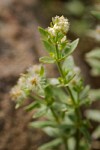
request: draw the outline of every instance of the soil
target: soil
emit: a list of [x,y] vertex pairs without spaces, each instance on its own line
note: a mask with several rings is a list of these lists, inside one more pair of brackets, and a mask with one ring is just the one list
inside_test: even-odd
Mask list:
[[[15,110],[15,104],[11,99],[9,95],[9,92],[11,88],[16,82],[20,73],[24,72],[26,68],[36,63],[38,63],[38,59],[41,54],[40,48],[37,43],[35,45],[35,41],[37,41],[37,36],[39,37],[37,30],[38,24],[35,20],[34,14],[30,8],[33,3],[33,1],[31,0],[27,1],[16,1],[6,0],[1,2],[0,3],[0,150],[12,150],[10,149],[17,150],[35,150],[41,143],[42,142],[47,140],[47,139],[41,131],[35,130],[28,128],[28,125],[31,120],[33,112],[28,113],[23,110],[23,108],[21,108],[17,110]],[[34,1],[35,5],[36,1]],[[28,9],[27,11],[26,13],[26,9]]]

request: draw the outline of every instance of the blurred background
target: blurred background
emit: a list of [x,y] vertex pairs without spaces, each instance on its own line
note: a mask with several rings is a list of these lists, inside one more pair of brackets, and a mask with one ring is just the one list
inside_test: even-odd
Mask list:
[[[0,150],[37,150],[37,147],[43,143],[49,140],[45,134],[38,130],[30,129],[28,128],[28,124],[31,120],[33,112],[28,113],[22,108],[15,110],[15,103],[10,100],[9,92],[12,86],[15,85],[20,73],[24,72],[26,68],[34,64],[39,64],[38,59],[45,54],[43,46],[40,40],[40,36],[38,32],[38,26],[48,27],[52,17],[56,15],[63,15],[69,19],[70,25],[70,29],[68,35],[69,40],[73,40],[79,37],[80,41],[78,46],[74,54],[75,63],[81,68],[82,75],[86,84],[88,84],[92,87],[91,94],[94,102],[90,109],[100,110],[100,101],[94,101],[96,100],[100,100],[100,45],[100,15],[96,12],[100,12],[100,0],[0,0]],[[100,150],[100,125],[99,127],[99,136],[95,139],[94,137],[93,146],[93,150]],[[48,72],[49,76],[57,76],[57,71],[55,67],[48,66]],[[99,125],[100,121],[100,117],[98,122],[92,122],[93,126],[90,132],[92,132],[95,126]]]

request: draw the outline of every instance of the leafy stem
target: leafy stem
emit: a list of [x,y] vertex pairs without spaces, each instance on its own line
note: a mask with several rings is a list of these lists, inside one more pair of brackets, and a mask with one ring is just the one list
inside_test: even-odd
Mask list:
[[[51,113],[52,111],[53,116],[55,119],[55,120],[58,124],[59,126],[61,123],[61,122],[58,116],[55,112],[53,108],[54,107],[50,107]],[[68,150],[67,140],[65,136],[63,136],[61,137],[64,144],[65,150]]]
[[[74,96],[69,86],[65,86],[67,87],[64,87],[67,92],[71,98],[72,102],[75,107],[74,106],[75,110],[75,113],[77,117],[76,124],[77,125],[78,124],[76,132],[76,150],[80,149],[79,148],[80,135],[79,124],[80,126],[81,115],[79,106],[76,106],[76,104]],[[57,66],[60,74],[63,80],[64,84],[66,84],[66,79],[61,66],[61,62],[57,61],[56,62]],[[56,47],[56,52],[58,52],[57,45]]]

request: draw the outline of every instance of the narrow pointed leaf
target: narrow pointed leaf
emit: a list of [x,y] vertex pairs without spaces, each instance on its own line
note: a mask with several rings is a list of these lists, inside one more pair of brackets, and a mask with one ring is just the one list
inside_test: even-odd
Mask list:
[[57,125],[53,122],[49,121],[36,121],[31,123],[30,122],[30,127],[39,128],[51,127],[55,127]]
[[100,110],[87,110],[86,113],[87,118],[88,118],[97,122],[100,122]]
[[39,109],[34,113],[33,118],[38,118],[43,116],[47,113],[47,109],[45,108],[41,109]]
[[45,144],[38,149],[41,150],[48,150],[52,148],[53,147],[55,147],[62,143],[61,139],[56,139],[52,141]]
[[67,58],[70,54],[74,53],[73,52],[76,48],[78,44],[79,40],[80,39],[77,39],[71,43],[70,46],[65,48],[65,54]]
[[25,110],[30,111],[38,107],[39,107],[39,103],[35,102],[34,102],[30,104],[26,107],[25,106]]
[[90,135],[87,129],[86,130],[86,126],[85,128],[84,126],[80,128],[81,133],[82,133],[87,141],[88,142],[90,143],[91,139]]
[[48,32],[44,29],[40,27],[38,27],[38,29],[41,35],[44,39],[47,37],[48,37]]
[[47,52],[48,51],[50,53],[55,53],[55,48],[52,44],[45,40],[43,40],[44,45]]
[[55,62],[55,60],[53,58],[46,56],[42,57],[39,59],[40,62],[45,63],[50,63],[50,64]]

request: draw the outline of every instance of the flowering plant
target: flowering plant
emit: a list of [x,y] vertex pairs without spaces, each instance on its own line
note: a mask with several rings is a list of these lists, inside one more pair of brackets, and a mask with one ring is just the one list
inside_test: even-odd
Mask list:
[[[39,27],[39,31],[41,35],[45,48],[49,55],[50,56],[45,56],[40,58],[41,65],[38,66],[36,65],[32,67],[27,70],[26,74],[22,74],[18,81],[17,85],[12,89],[11,94],[13,99],[16,99],[17,104],[16,107],[19,107],[29,96],[33,99],[32,103],[26,107],[26,110],[31,110],[35,109],[36,110],[33,116],[35,118],[42,118],[42,120],[33,121],[30,125],[35,128],[40,128],[50,136],[52,137],[52,141],[45,144],[40,147],[39,150],[49,150],[53,149],[66,150],[90,150],[90,135],[88,131],[89,123],[87,119],[83,115],[81,111],[82,106],[87,105],[91,102],[88,97],[89,86],[84,87],[83,81],[80,74],[80,70],[75,64],[72,56],[71,55],[77,46],[79,39],[72,42],[68,41],[67,34],[69,27],[69,23],[67,18],[57,16],[53,18],[49,28],[45,29]],[[56,64],[59,72],[59,77],[55,78],[47,78],[46,74],[45,69],[42,64],[45,63]]]

